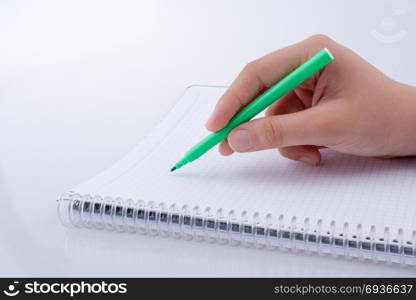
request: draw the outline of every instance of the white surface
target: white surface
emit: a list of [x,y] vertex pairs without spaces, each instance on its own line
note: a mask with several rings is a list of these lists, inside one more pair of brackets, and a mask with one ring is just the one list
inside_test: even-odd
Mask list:
[[416,83],[413,71],[416,63],[412,56],[415,51],[414,28],[415,4],[411,1],[336,1],[306,1],[73,1],[69,2],[43,1],[2,1],[0,5],[0,160],[0,276],[407,276],[415,274],[415,270],[327,258],[187,242],[134,235],[65,229],[57,220],[55,197],[62,191],[88,178],[109,166],[128,152],[148,129],[152,127],[171,106],[189,84],[229,84],[245,63],[268,52],[316,33],[325,33],[350,47],[395,79],[412,84]]

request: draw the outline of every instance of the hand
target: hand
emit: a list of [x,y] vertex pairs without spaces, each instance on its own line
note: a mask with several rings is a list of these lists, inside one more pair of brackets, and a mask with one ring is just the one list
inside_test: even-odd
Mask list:
[[319,165],[321,160],[320,147],[326,147],[341,152],[363,156],[382,157],[408,156],[416,154],[416,88],[393,81],[352,51],[325,36],[318,35],[269,54],[246,65],[246,66],[218,102],[206,125],[209,130],[216,131],[224,127],[235,114],[258,95],[323,48],[327,47],[334,56],[334,61],[268,108],[266,112],[266,117],[253,120],[243,124],[233,130],[227,139],[220,144],[220,152],[224,155],[229,155],[235,152],[249,152],[273,148],[277,148],[284,157],[314,165]]

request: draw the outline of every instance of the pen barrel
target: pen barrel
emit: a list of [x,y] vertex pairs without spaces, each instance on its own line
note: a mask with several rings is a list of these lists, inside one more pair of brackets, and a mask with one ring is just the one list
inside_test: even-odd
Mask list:
[[195,160],[214,147],[228,136],[228,135],[233,128],[226,128],[226,127],[218,131],[212,133],[207,136],[187,151],[183,159],[184,161],[185,159],[187,163],[192,161]]
[[328,49],[324,48],[290,73],[261,95],[254,100],[234,116],[224,128],[210,134],[189,150],[177,165],[179,166],[197,159],[227,137],[230,132],[239,125],[248,121],[268,107],[276,101],[324,67],[334,59]]
[[328,49],[324,48],[304,63],[290,73],[261,95],[254,100],[231,119],[224,129],[229,127],[234,128],[243,123],[248,121],[285,95],[325,66],[334,59]]

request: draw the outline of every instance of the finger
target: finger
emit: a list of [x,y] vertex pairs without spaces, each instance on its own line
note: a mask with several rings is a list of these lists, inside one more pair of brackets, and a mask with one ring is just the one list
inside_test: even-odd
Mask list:
[[375,158],[383,160],[387,160],[390,159],[395,158],[395,156],[389,155],[385,155],[383,156],[379,156],[375,157]]
[[[290,113],[305,109],[303,104],[293,91],[283,97],[266,111],[266,115],[273,115]],[[220,153],[225,156],[231,155],[234,152],[230,146],[227,139],[221,142],[219,149]]]
[[[281,114],[294,112],[304,108],[301,102],[296,96],[295,92],[290,92],[277,102],[275,103],[280,105],[272,105],[266,112],[266,116],[270,113],[275,114]],[[226,139],[220,143],[219,147],[219,151],[222,155],[226,156],[230,155],[234,152],[230,146],[227,139]]]
[[311,165],[316,166],[320,165],[321,159],[321,155],[317,147],[313,145],[304,145],[300,146],[292,146],[280,148],[278,149],[282,156],[283,156],[292,160],[300,161],[301,162]]
[[219,151],[222,155],[227,156],[228,156],[234,153],[234,152],[229,145],[227,141],[228,140],[224,140],[220,143],[219,147]]
[[333,142],[341,136],[342,122],[339,117],[331,107],[330,103],[324,106],[319,106],[289,114],[273,116],[258,119],[242,124],[231,132],[228,138],[229,145],[235,152],[248,152],[274,148],[279,148],[288,146],[309,145],[325,145]]
[[305,107],[300,99],[299,99],[294,91],[291,91],[279,100],[271,105],[266,111],[265,115],[268,116],[286,114],[296,112],[305,109]]
[[330,43],[330,39],[322,36],[314,36],[296,44],[292,45],[271,53],[246,65],[245,67],[220,99],[206,124],[208,130],[216,131],[224,127],[228,122],[240,109],[246,105],[262,90],[271,86],[295,68],[304,62],[322,48],[327,47]]

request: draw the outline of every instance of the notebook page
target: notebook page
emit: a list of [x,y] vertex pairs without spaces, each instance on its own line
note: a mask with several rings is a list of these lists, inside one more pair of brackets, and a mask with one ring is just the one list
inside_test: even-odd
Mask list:
[[269,150],[255,153],[235,154],[229,157],[222,157],[215,148],[199,159],[174,172],[169,172],[170,168],[184,153],[190,147],[208,133],[204,126],[205,121],[225,88],[196,86],[188,89],[178,103],[158,126],[124,158],[114,166],[88,181],[72,189],[77,193],[95,195],[139,199],[170,204],[198,206],[202,209],[209,207],[215,211],[221,207],[225,211],[234,210],[238,213],[246,210],[250,218],[256,211],[263,217],[271,213],[276,223],[279,215],[283,214],[288,222],[295,215],[302,223],[305,218],[310,218],[312,226],[321,218],[325,231],[331,221],[336,221],[336,227],[341,233],[344,222],[348,222],[352,228],[361,223],[365,235],[374,224],[379,235],[388,225],[393,233],[402,228],[407,239],[416,227],[416,159],[381,160],[340,154],[330,150],[323,150],[323,164],[318,168],[291,161],[280,156],[276,150]]

